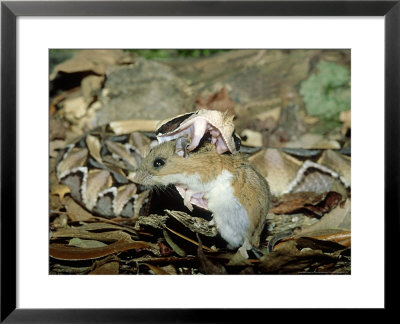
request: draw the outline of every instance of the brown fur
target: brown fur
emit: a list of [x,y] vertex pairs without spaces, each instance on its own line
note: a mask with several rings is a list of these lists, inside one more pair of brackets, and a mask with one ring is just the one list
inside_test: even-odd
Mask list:
[[[182,157],[175,154],[175,141],[170,141],[161,144],[153,148],[143,161],[138,171],[137,181],[140,182],[140,174],[143,172],[147,172],[155,176],[163,176],[173,174],[192,174],[197,173],[200,175],[202,182],[208,182],[216,178],[224,169],[234,174],[235,172],[245,161],[242,155],[238,154],[217,154],[214,146],[210,144],[206,144],[196,152],[190,152],[188,158]],[[153,167],[153,161],[157,158],[161,158],[165,159],[167,163],[162,168],[158,169]]]
[[[265,218],[269,209],[270,203],[270,193],[268,184],[264,177],[257,172],[245,159],[241,154],[218,154],[214,146],[208,143],[204,145],[195,152],[190,152],[187,158],[179,156],[175,153],[175,141],[170,141],[161,144],[152,149],[148,155],[143,161],[139,169],[135,180],[140,183],[151,186],[157,184],[153,177],[170,175],[175,174],[181,174],[185,175],[199,174],[202,182],[206,183],[215,179],[223,170],[227,170],[233,175],[232,184],[234,190],[234,194],[247,212],[250,222],[250,226],[248,230],[248,238],[250,243],[254,246],[259,246],[259,237],[265,223]],[[156,158],[161,158],[165,160],[165,165],[160,168],[154,168],[153,163]]]

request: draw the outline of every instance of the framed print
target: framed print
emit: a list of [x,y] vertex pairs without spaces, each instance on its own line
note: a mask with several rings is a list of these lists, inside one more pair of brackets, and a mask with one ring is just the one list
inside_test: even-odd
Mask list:
[[[263,314],[271,308],[392,308],[394,301],[388,296],[396,277],[388,263],[396,252],[393,239],[398,233],[398,140],[400,4],[396,1],[136,1],[113,2],[7,1],[2,2],[1,100],[1,320],[9,323],[39,321],[82,323],[90,321],[116,322],[145,321],[221,322],[234,320],[238,312]],[[327,185],[322,189],[315,189],[314,183]]]

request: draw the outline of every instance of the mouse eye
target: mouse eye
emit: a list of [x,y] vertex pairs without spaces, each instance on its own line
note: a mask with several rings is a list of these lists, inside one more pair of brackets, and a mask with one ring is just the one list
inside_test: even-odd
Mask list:
[[153,166],[156,168],[163,167],[161,166],[165,165],[165,160],[161,158],[158,158],[153,161]]

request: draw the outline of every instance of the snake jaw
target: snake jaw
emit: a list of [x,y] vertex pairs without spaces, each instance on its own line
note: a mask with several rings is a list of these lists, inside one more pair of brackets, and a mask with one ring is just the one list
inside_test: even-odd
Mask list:
[[227,116],[219,111],[201,109],[194,113],[186,114],[168,120],[162,121],[156,131],[156,135],[159,143],[161,143],[176,139],[183,136],[187,136],[191,141],[190,145],[186,148],[190,151],[194,150],[198,145],[205,134],[210,134],[211,138],[211,143],[216,145],[217,151],[220,155],[225,152],[237,153],[238,149],[235,139],[237,136],[234,132],[233,116]]

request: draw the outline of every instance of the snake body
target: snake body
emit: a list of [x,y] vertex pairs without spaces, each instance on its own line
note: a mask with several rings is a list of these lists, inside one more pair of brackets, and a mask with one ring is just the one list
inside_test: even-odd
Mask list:
[[[137,217],[149,198],[149,191],[134,182],[134,176],[142,160],[147,154],[152,146],[157,144],[156,138],[160,137],[160,127],[156,132],[136,131],[116,134],[112,125],[105,125],[92,130],[65,147],[60,151],[56,165],[56,173],[59,182],[69,187],[72,198],[92,213],[108,217]],[[249,156],[249,162],[263,175],[268,178],[273,196],[278,196],[288,193],[303,191],[328,192],[339,183],[345,190],[351,186],[350,158],[338,151],[332,150],[293,150],[274,148],[264,148]],[[227,119],[218,116],[217,120],[212,129],[218,129],[220,135],[231,140],[228,147],[238,148],[233,127],[226,127]],[[187,114],[186,118],[174,118],[172,124],[174,128],[179,129],[193,119],[193,114]],[[172,133],[169,128],[168,134]],[[172,122],[168,120],[165,124]]]

